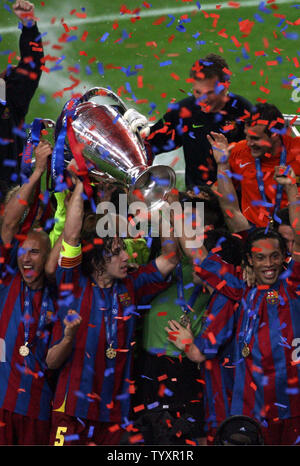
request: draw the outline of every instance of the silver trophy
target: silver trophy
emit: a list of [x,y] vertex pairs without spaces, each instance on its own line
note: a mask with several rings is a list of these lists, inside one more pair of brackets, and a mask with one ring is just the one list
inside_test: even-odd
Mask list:
[[113,92],[105,88],[97,87],[91,89],[79,99],[74,114],[72,125],[77,141],[83,145],[82,153],[86,161],[90,162],[94,166],[88,173],[92,178],[117,180],[123,182],[127,186],[129,202],[138,200],[144,202],[149,210],[160,208],[164,201],[165,194],[174,188],[176,181],[176,176],[174,171],[171,167],[163,165],[149,166],[144,143],[138,131],[133,131],[127,120],[123,116],[127,109],[122,100]]

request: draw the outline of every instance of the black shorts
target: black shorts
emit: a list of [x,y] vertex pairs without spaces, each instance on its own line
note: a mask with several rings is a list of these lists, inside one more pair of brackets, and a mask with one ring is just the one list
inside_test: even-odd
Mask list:
[[[136,392],[133,399],[133,408],[137,406],[144,405],[148,412],[152,409],[156,410],[163,409],[173,413],[176,417],[180,416],[185,418],[190,417],[193,421],[192,435],[197,438],[206,436],[204,429],[204,416],[203,385],[201,382],[201,375],[197,364],[192,362],[186,357],[181,359],[164,356],[160,356],[154,355],[142,350],[136,357],[135,362],[134,375],[136,388]],[[133,416],[137,418],[137,414],[133,411]]]

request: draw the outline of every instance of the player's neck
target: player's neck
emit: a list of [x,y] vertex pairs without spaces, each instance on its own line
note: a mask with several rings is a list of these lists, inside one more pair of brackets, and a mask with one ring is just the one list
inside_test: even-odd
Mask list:
[[114,278],[104,273],[100,275],[98,273],[94,272],[93,277],[97,285],[101,288],[108,288],[112,287],[114,282]]

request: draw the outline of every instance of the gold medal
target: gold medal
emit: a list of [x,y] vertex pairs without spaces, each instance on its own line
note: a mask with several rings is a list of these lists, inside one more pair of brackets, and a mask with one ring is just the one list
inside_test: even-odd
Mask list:
[[189,316],[188,317],[187,313],[183,313],[180,318],[180,324],[185,327],[187,327],[187,325],[191,323]]
[[27,345],[29,344],[26,341],[25,345],[20,346],[19,350],[19,354],[24,357],[28,356],[30,352],[30,351]]
[[106,349],[106,357],[109,359],[114,359],[116,357],[117,353],[117,351],[113,348],[112,347],[112,343],[109,348]]
[[245,358],[249,356],[251,352],[249,346],[246,344],[245,344],[242,350],[242,356]]

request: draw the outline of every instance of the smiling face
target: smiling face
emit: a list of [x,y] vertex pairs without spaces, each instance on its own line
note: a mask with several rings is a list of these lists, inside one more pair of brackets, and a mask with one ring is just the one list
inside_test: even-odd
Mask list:
[[274,133],[271,135],[267,134],[265,125],[258,124],[254,126],[245,126],[245,134],[247,143],[251,151],[251,155],[255,158],[261,158],[268,154],[275,155],[280,141],[279,136]]
[[38,232],[30,232],[18,251],[18,266],[24,282],[32,289],[37,289],[42,287],[44,279],[44,269],[49,251],[49,245],[46,237]]
[[217,76],[212,78],[206,78],[201,80],[195,79],[193,86],[193,94],[196,99],[198,104],[205,113],[214,113],[218,112],[223,109],[228,99],[227,94],[227,87],[223,84],[219,82],[219,78]]
[[248,255],[248,261],[252,267],[258,284],[269,285],[273,285],[277,280],[282,270],[284,260],[284,256],[280,248],[278,239],[274,238],[267,238],[265,239],[261,239],[253,242],[251,255]]

